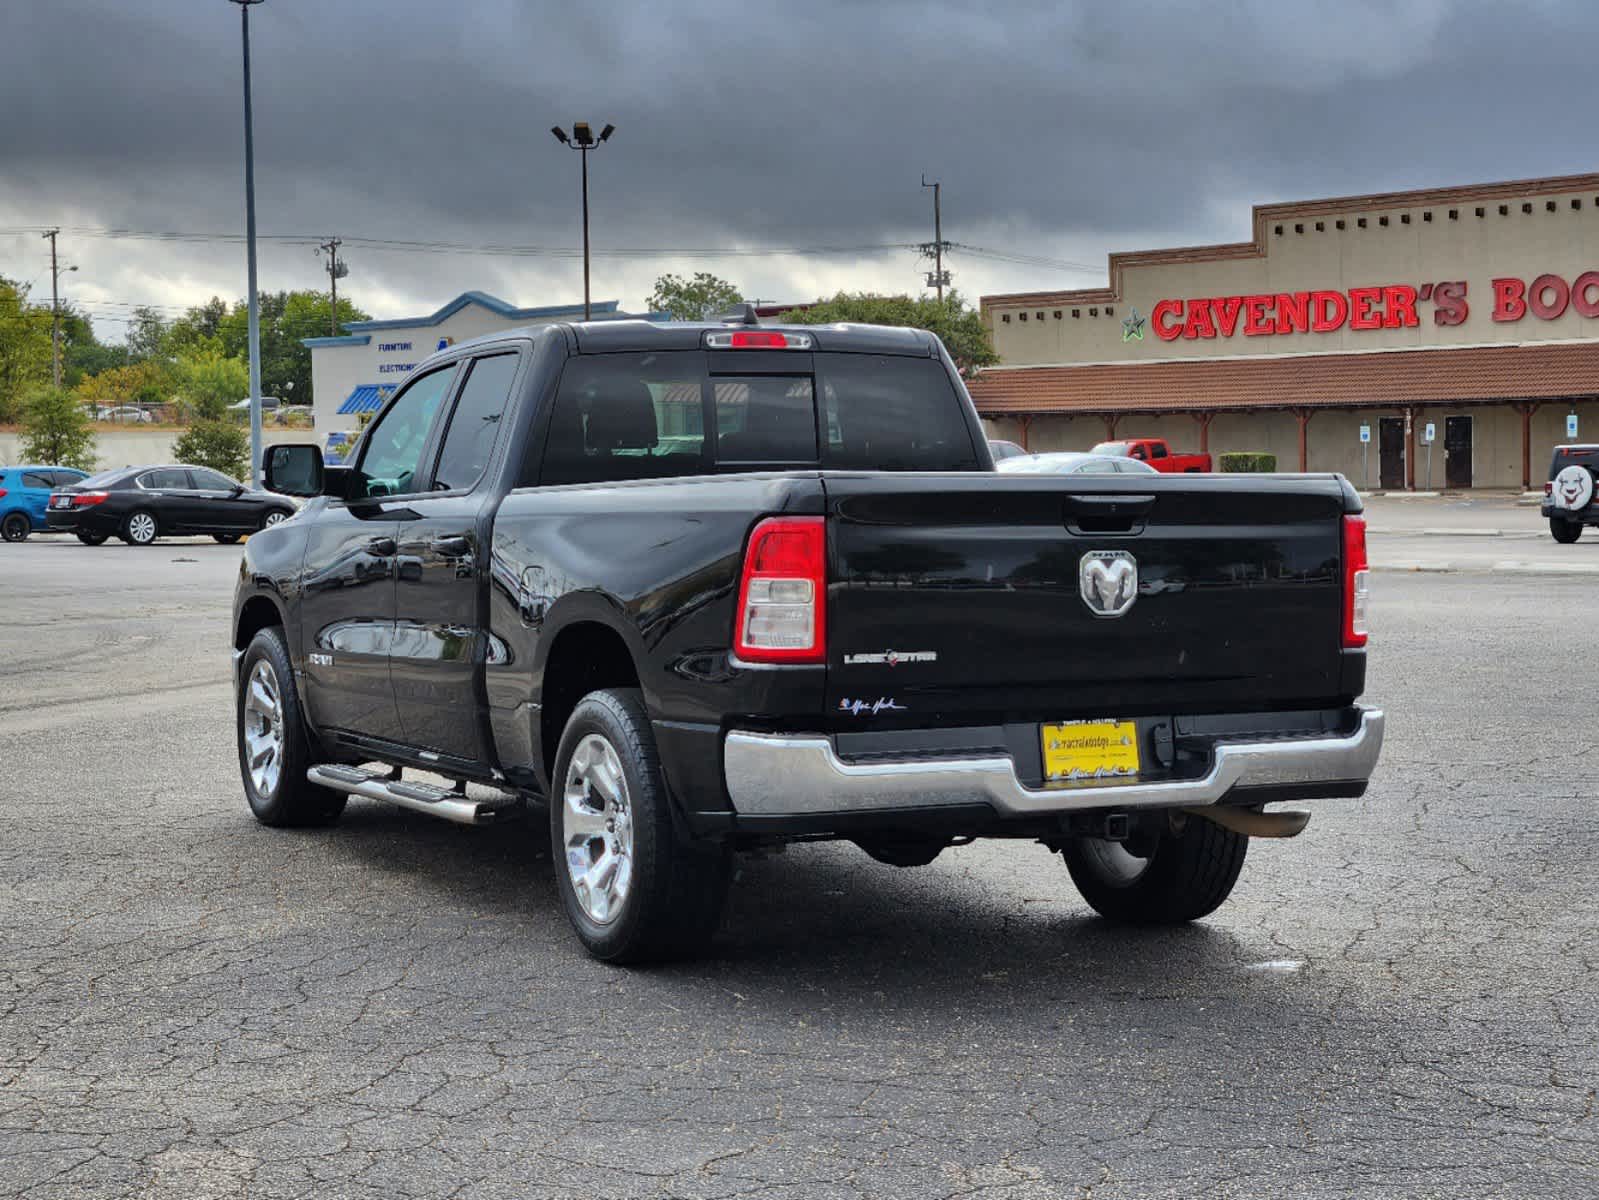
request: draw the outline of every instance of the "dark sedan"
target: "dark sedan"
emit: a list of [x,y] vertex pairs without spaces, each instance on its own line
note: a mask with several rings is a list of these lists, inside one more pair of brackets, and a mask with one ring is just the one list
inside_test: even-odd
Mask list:
[[107,471],[51,494],[47,517],[50,530],[74,533],[84,544],[99,545],[113,535],[132,545],[148,545],[162,535],[208,534],[224,544],[293,516],[296,509],[281,495],[249,489],[221,473],[201,466],[175,465],[124,468]]

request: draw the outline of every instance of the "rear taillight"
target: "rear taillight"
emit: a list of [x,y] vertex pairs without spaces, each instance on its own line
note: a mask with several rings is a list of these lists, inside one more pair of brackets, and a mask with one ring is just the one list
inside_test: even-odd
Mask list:
[[8,494],[8,490],[4,488],[0,488],[0,498],[4,497]]
[[818,663],[825,660],[826,556],[825,526],[823,517],[782,517],[763,520],[754,527],[748,540],[741,577],[734,640],[735,655],[743,661],[757,663]]
[[72,496],[72,507],[77,508],[89,507],[102,503],[108,499],[108,493],[103,491],[89,492],[77,493]]
[[1363,516],[1345,515],[1343,521],[1344,622],[1342,645],[1350,649],[1366,646],[1368,639],[1369,567],[1366,540],[1366,523]]
[[724,349],[785,349],[808,350],[813,347],[813,339],[808,333],[785,333],[773,330],[738,330],[706,333],[704,341],[707,348]]
[[1544,495],[1547,497],[1552,496],[1553,490],[1552,481],[1546,481],[1544,484]]

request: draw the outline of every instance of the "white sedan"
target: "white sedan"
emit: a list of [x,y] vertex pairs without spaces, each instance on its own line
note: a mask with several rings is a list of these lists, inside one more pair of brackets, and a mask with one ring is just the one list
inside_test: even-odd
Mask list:
[[996,471],[1008,473],[1058,474],[1159,474],[1154,468],[1137,459],[1077,452],[1057,452],[1053,453],[1030,454],[1004,459],[996,464]]

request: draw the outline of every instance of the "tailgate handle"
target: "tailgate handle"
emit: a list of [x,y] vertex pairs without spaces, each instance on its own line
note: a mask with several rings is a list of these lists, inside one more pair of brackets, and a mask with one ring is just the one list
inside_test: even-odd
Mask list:
[[1148,514],[1156,502],[1156,496],[1152,494],[1079,494],[1068,494],[1064,499],[1065,510],[1073,516],[1104,517],[1142,517]]

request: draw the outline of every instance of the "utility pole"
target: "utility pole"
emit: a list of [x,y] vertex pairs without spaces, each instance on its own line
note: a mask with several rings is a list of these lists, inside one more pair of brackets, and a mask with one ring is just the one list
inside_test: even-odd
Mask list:
[[924,173],[921,180],[923,188],[933,189],[935,236],[933,243],[921,245],[921,250],[924,256],[932,256],[935,261],[935,271],[927,275],[927,284],[936,288],[938,302],[942,304],[944,296],[944,288],[950,283],[949,278],[942,266],[942,253],[946,246],[941,234],[941,181],[928,182]]
[[52,353],[53,383],[56,388],[61,387],[60,328],[60,317],[58,280],[57,237],[60,232],[59,228],[54,228],[41,235],[50,241],[51,247],[52,303]]
[[251,443],[251,484],[258,489],[261,481],[262,445],[259,326],[259,298],[257,278],[253,137],[250,64],[249,8],[263,0],[233,0],[241,9],[243,76],[248,295],[247,332]]
[[318,246],[318,251],[328,254],[328,271],[330,278],[331,312],[330,317],[330,336],[338,336],[337,305],[337,279],[348,275],[348,268],[346,263],[340,260],[337,250],[342,243],[340,239],[330,237],[328,241]]

